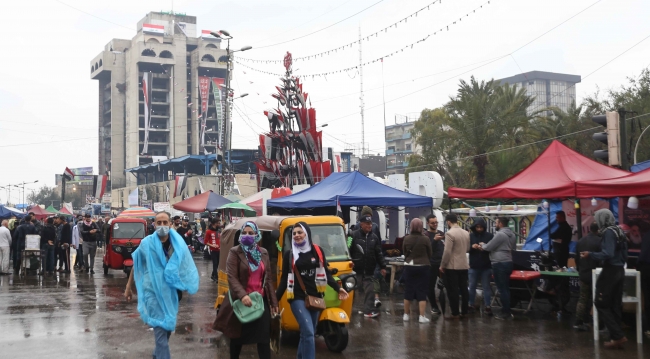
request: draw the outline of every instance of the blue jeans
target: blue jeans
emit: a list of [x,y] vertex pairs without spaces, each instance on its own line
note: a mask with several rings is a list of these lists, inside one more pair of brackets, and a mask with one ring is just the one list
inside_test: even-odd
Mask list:
[[315,359],[315,337],[316,329],[320,312],[308,310],[305,306],[305,300],[295,299],[290,304],[292,312],[299,325],[300,331],[300,340],[297,355],[297,359]]
[[155,348],[153,354],[153,359],[169,359],[171,358],[168,341],[171,334],[172,333],[160,327],[155,327],[153,328],[155,340]]
[[495,283],[500,294],[501,301],[502,305],[502,313],[507,314],[511,314],[510,303],[510,290],[509,285],[510,277],[512,273],[513,269],[513,262],[501,262],[497,263],[492,263],[492,268],[494,275]]
[[45,254],[44,252],[45,261],[44,268],[46,272],[53,272],[55,268],[55,246],[53,245],[45,244],[44,249]]
[[477,284],[480,277],[483,293],[484,303],[486,307],[490,307],[491,303],[491,298],[492,294],[490,285],[492,273],[492,269],[475,269],[469,268],[469,306],[473,306],[475,303],[476,292]]

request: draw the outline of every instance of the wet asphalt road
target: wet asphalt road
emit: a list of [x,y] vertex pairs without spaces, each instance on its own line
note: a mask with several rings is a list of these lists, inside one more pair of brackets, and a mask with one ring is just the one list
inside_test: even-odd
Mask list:
[[[95,265],[96,275],[74,273],[42,278],[34,276],[21,277],[10,275],[0,276],[0,358],[150,358],[153,347],[153,333],[139,318],[135,302],[126,303],[122,296],[127,279],[122,271],[112,271],[104,277],[101,267],[101,260],[97,257]],[[573,359],[584,358],[650,358],[650,339],[643,345],[636,345],[634,332],[627,332],[629,341],[624,351],[604,351],[601,344],[593,342],[592,333],[577,333],[572,330],[570,318],[560,320],[547,313],[539,312],[527,315],[518,314],[514,322],[503,322],[477,314],[464,321],[454,322],[436,319],[429,324],[407,323],[402,322],[403,306],[399,293],[390,298],[383,298],[382,316],[378,319],[365,319],[355,311],[350,326],[350,344],[342,354],[329,353],[322,339],[317,338],[317,358],[389,358],[496,358],[500,359],[531,358]],[[213,306],[217,285],[210,280],[211,262],[195,257],[201,278],[201,288],[195,296],[185,295],[181,302],[176,332],[170,338],[172,357],[185,359],[200,358],[228,358],[228,348],[220,333],[212,331],[211,326],[215,316]],[[281,354],[273,358],[295,358],[297,342],[290,340],[284,340]],[[240,358],[257,358],[254,346],[246,346]]]

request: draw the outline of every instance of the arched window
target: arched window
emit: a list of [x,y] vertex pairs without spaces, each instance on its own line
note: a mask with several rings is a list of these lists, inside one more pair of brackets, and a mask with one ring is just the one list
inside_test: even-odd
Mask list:
[[102,67],[103,66],[102,61],[100,58],[99,63],[99,67]]
[[210,43],[206,45],[205,48],[209,48],[218,49],[218,47],[214,44]]
[[215,62],[214,56],[207,54],[201,58],[201,61],[206,62]]
[[96,61],[94,68],[96,71],[99,67],[98,66],[98,64]]
[[91,73],[94,72],[94,66],[91,65]]
[[146,49],[142,51],[141,55],[143,56],[156,57],[156,53],[151,49]]
[[169,51],[165,50],[161,52],[159,56],[161,58],[167,58],[172,59],[173,57],[172,53]]
[[148,39],[147,38],[146,42],[153,43],[160,43],[158,39],[152,37]]

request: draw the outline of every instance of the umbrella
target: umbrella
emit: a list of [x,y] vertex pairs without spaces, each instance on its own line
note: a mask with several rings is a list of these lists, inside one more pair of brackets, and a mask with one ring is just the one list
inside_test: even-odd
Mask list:
[[172,205],[172,207],[183,212],[194,213],[200,213],[206,211],[214,211],[221,206],[233,202],[228,199],[215,193],[211,190],[198,195]]
[[232,214],[233,212],[236,213],[243,211],[245,217],[254,217],[257,215],[255,210],[245,204],[239,203],[230,203],[222,206],[217,209],[221,210],[225,210],[224,211],[228,210]]
[[145,207],[131,207],[133,208],[128,208],[121,212],[118,216],[118,217],[125,218],[125,217],[130,218],[148,218],[155,217],[156,213],[150,209]]
[[47,211],[40,207],[40,206],[37,205],[30,208],[28,212],[33,212],[36,218],[40,220],[44,219],[50,216],[54,215],[54,213],[50,212]]
[[231,194],[224,197],[233,202],[237,202],[243,199],[243,197],[239,195],[235,194]]
[[46,208],[46,211],[56,214],[59,214],[62,213],[57,210],[51,205]]

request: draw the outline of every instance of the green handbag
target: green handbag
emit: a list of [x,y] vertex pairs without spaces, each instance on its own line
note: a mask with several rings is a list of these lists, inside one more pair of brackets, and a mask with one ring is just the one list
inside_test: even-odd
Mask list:
[[245,306],[240,299],[233,302],[231,295],[229,290],[229,297],[233,310],[233,311],[241,323],[244,324],[254,321],[258,319],[263,315],[264,311],[264,305],[263,296],[257,292],[253,292],[248,295],[251,300],[252,304],[250,307]]

